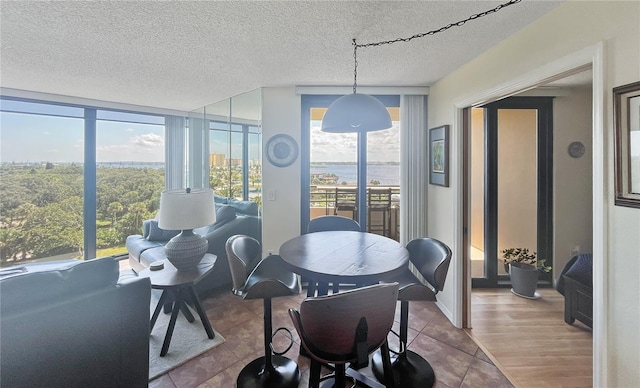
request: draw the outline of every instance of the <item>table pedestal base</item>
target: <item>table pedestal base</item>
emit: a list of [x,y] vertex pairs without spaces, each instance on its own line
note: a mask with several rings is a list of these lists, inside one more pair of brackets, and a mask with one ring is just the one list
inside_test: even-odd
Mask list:
[[[407,350],[406,357],[396,356],[392,358],[392,368],[396,387],[409,388],[425,387],[429,388],[433,386],[435,382],[435,374],[430,364],[423,358],[414,352]],[[377,379],[384,382],[384,373],[381,355],[379,351],[374,354],[372,361],[372,369]]]
[[293,361],[283,356],[273,355],[272,357],[273,371],[265,371],[265,357],[261,357],[254,360],[245,366],[240,373],[237,380],[237,388],[258,388],[262,387],[267,388],[275,387],[288,388],[297,388],[300,382],[301,374],[297,364]]

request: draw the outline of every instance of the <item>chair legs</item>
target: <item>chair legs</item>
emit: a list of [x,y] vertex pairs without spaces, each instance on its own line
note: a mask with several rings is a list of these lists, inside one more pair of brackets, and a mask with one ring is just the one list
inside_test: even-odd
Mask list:
[[[391,362],[395,384],[398,387],[406,388],[423,387],[432,387],[435,382],[435,374],[430,364],[422,357],[414,352],[407,350],[408,324],[408,312],[409,302],[402,300],[401,305],[400,334],[400,346],[401,351],[397,356],[391,357]],[[384,351],[382,348],[380,352],[376,352],[373,357],[372,362],[372,369],[376,378],[380,381],[385,381],[384,360]]]
[[264,302],[264,338],[265,356],[254,360],[245,366],[240,373],[237,380],[237,388],[277,387],[288,388],[297,388],[299,384],[301,375],[297,364],[292,360],[282,356],[272,354],[271,346],[272,330],[272,316],[271,299],[265,297]]

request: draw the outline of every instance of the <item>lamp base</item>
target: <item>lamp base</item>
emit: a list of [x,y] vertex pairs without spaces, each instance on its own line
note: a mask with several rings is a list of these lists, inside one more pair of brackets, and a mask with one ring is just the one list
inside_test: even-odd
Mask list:
[[165,254],[167,258],[176,269],[180,271],[185,271],[195,268],[200,262],[208,248],[208,240],[190,230],[184,230],[179,234],[171,239],[165,246]]

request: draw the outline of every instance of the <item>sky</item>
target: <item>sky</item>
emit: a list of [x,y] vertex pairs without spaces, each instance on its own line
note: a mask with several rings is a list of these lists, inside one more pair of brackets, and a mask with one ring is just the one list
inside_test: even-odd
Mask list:
[[[0,112],[0,162],[51,162],[58,163],[83,162],[84,132],[83,119],[45,115],[20,114],[8,112]],[[164,126],[157,125],[98,120],[97,135],[97,162],[133,161],[148,162],[164,162]],[[356,146],[358,137],[354,134],[345,134],[325,133],[320,130],[321,121],[312,121],[311,126],[311,162],[355,162],[357,157]],[[399,162],[399,123],[394,122],[393,128],[387,130],[368,133],[368,161],[373,162]],[[228,134],[211,131],[211,152],[228,154]],[[232,158],[242,158],[240,134],[232,134]],[[260,155],[257,142],[251,142],[250,159]]]
[[[342,134],[321,132],[321,121],[311,121],[311,162],[356,162],[357,158],[357,135],[354,133]],[[394,122],[391,129],[367,133],[367,156],[368,162],[399,162],[400,158],[400,145],[399,122]]]
[[[0,112],[0,162],[31,162],[35,161],[66,162],[83,162],[84,132],[84,123],[82,119],[39,115],[30,115]],[[131,161],[164,162],[164,126],[157,125],[103,121],[97,121],[97,162]]]

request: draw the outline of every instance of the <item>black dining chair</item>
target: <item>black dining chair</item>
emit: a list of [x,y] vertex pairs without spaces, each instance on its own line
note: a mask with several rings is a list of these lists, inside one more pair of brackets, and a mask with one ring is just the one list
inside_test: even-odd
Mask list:
[[[307,228],[307,233],[311,233],[327,231],[360,231],[361,229],[360,224],[354,220],[343,216],[335,215],[327,215],[314,218],[309,221]],[[326,294],[328,290],[328,284],[319,284],[309,279],[303,278],[302,281],[307,283],[307,296],[314,296],[317,290],[319,294]],[[335,293],[339,292],[340,284],[336,283],[332,283],[332,291]]]
[[307,228],[307,232],[310,233],[325,231],[361,231],[360,224],[356,221],[346,217],[335,215],[327,215],[314,218],[309,221]]
[[298,294],[301,290],[297,275],[284,269],[284,264],[280,256],[271,255],[261,260],[261,247],[259,242],[250,236],[242,235],[235,235],[228,239],[225,246],[228,258],[233,284],[232,293],[244,299],[263,299],[264,309],[263,317],[264,321],[264,347],[265,355],[252,361],[241,370],[237,379],[237,387],[276,387],[297,388],[300,381],[300,370],[294,361],[279,354],[273,354],[271,343],[272,337],[272,308],[271,299],[275,297],[294,295]]
[[[400,349],[392,359],[393,373],[395,380],[396,386],[405,388],[418,387],[432,387],[435,381],[435,374],[430,364],[418,354],[407,349],[409,301],[435,301],[437,293],[443,289],[452,255],[451,249],[445,244],[438,240],[431,238],[420,238],[410,241],[406,246],[410,256],[410,262],[429,285],[423,284],[409,268],[395,280],[399,283],[399,291],[398,298],[401,302],[400,333],[399,332]],[[384,363],[384,355],[379,352],[373,356],[372,367],[375,376],[381,381],[385,380]]]
[[[344,387],[346,378],[346,364],[359,368],[368,365],[369,355],[378,349],[382,349],[382,358],[385,387],[394,387],[387,341],[388,334],[393,324],[398,293],[398,283],[385,283],[349,290],[336,294],[313,297],[307,297],[301,304],[299,310],[289,308],[289,314],[298,333],[301,344],[311,358],[309,388],[317,388],[322,381],[334,378],[334,387]],[[321,378],[321,364],[335,364],[334,374]]]

